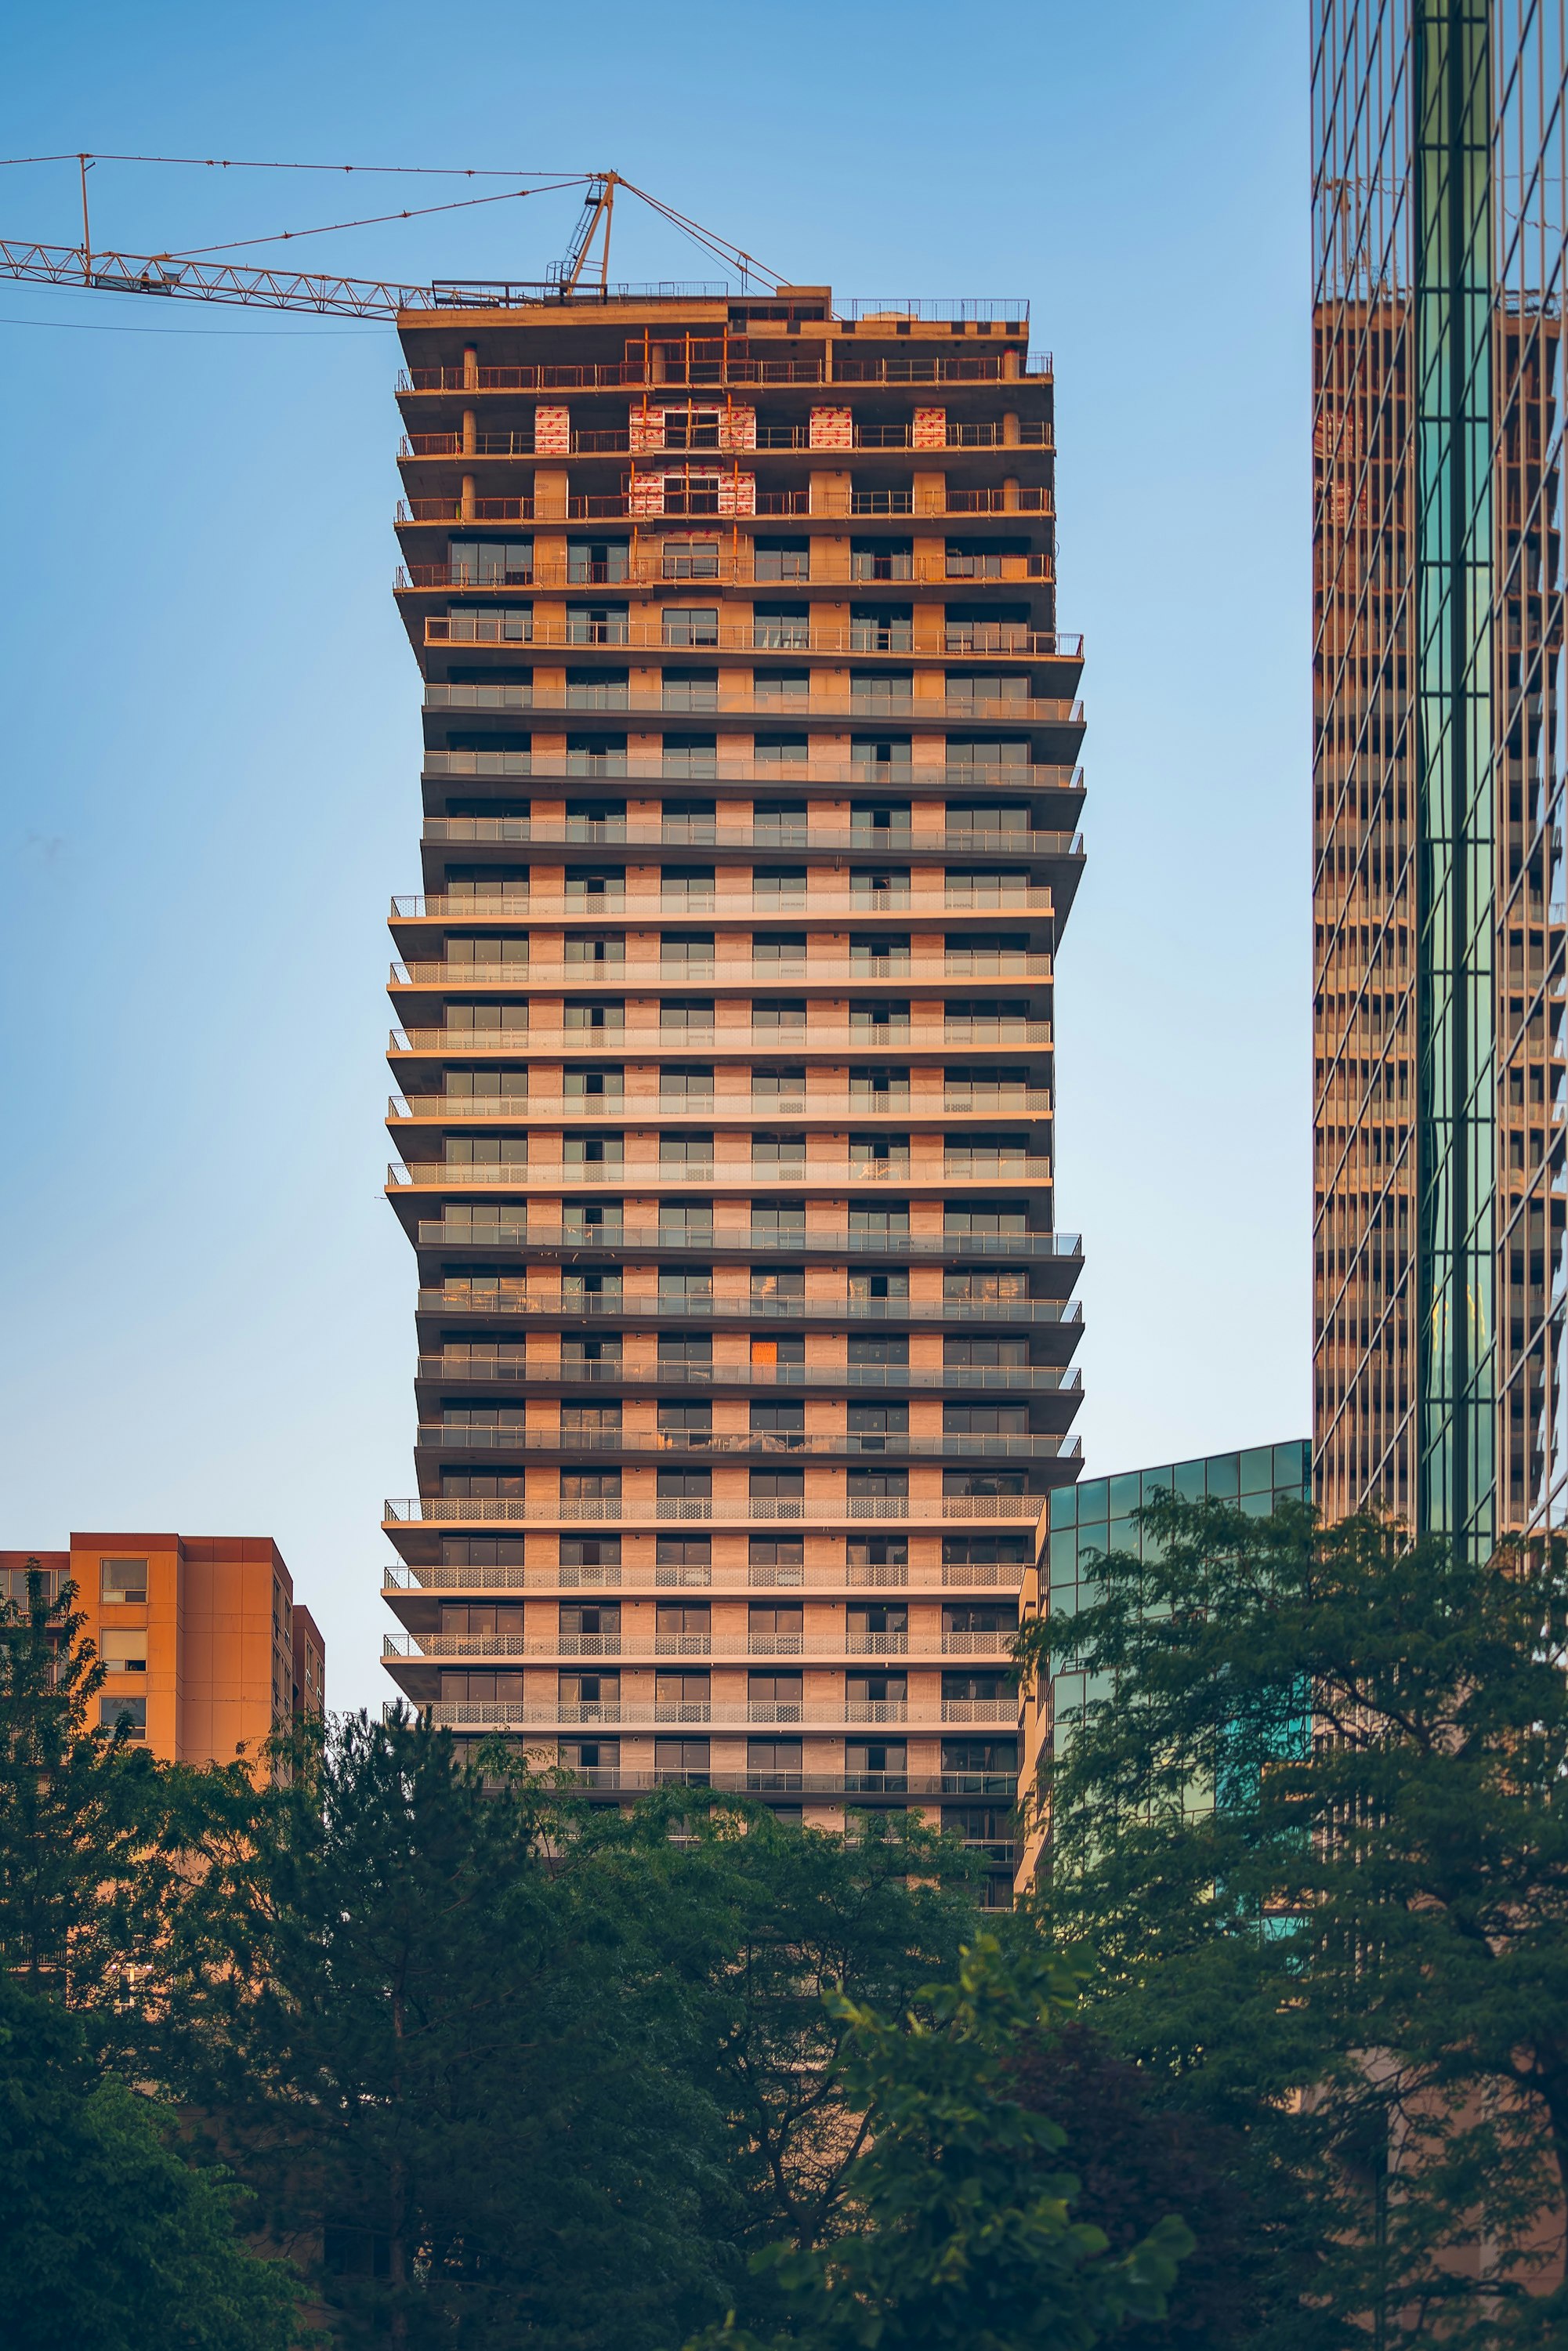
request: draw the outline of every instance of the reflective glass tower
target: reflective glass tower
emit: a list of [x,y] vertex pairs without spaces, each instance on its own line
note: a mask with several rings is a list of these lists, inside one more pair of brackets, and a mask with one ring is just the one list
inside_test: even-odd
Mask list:
[[1567,279],[1563,10],[1510,0],[1317,0],[1314,62],[1315,1429],[1317,1497],[1331,1515],[1374,1502],[1483,1552],[1500,1533],[1561,1517],[1568,1457],[1560,1364],[1568,1280],[1563,1154],[1563,316]]

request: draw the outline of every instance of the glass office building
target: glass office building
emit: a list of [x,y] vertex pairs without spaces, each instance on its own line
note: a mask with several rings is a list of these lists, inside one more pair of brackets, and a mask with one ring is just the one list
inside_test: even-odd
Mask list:
[[1563,773],[1561,339],[1568,263],[1565,226],[1564,15],[1502,0],[1414,0],[1403,10],[1317,0],[1314,50],[1315,1426],[1318,1499],[1328,1515],[1378,1504],[1484,1553],[1500,1534],[1562,1519],[1568,1447],[1560,1366],[1568,1283],[1563,1156]]

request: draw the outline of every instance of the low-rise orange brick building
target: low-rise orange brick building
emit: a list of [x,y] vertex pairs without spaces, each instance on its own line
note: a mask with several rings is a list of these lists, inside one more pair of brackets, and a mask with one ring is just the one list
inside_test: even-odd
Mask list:
[[26,1567],[36,1560],[53,1594],[68,1576],[77,1587],[76,1606],[108,1672],[94,1708],[105,1727],[126,1716],[131,1733],[166,1761],[230,1762],[242,1749],[250,1757],[291,1719],[324,1711],[325,1646],[309,1611],[294,1602],[292,1577],[275,1543],[266,1537],[191,1537],[170,1533],[72,1533],[69,1551],[0,1552],[0,1596],[25,1602]]

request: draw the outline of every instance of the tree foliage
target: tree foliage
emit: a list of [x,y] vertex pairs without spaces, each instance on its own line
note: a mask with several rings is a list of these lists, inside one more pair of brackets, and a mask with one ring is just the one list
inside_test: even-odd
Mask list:
[[[1006,1958],[997,1938],[982,1935],[962,1952],[955,1980],[924,1988],[919,2012],[891,2017],[838,1993],[826,2003],[846,2030],[841,2063],[845,2092],[866,2117],[865,2139],[848,2177],[857,2225],[821,2251],[776,2246],[757,2262],[778,2283],[786,2322],[775,2342],[824,2351],[1087,2351],[1128,2318],[1158,2319],[1192,2237],[1179,2219],[1167,2215],[1129,2252],[1113,2255],[1103,2231],[1071,2214],[1079,2182],[1061,2163],[1067,2133],[1014,2096],[1009,2064],[1019,2045],[1055,2032],[1078,2008],[1079,1981],[1066,1968],[1035,1950]],[[747,2340],[732,2327],[708,2338],[708,2348]]]
[[98,2068],[80,2022],[51,1997],[30,1994],[15,1978],[0,1973],[0,2332],[16,2351],[284,2351],[293,2340],[298,2280],[279,2262],[254,2258],[235,2234],[244,2206],[231,2180],[191,2165],[176,2142],[171,2117]]
[[1063,1733],[1042,1792],[1052,1820],[1052,1867],[1041,1915],[1047,1928],[1089,1946],[1103,1971],[1101,2019],[1176,2097],[1247,2136],[1257,2167],[1282,2168],[1299,2193],[1301,2259],[1268,2342],[1347,2340],[1358,2314],[1456,2342],[1542,2321],[1526,2291],[1547,2284],[1561,2250],[1568,2120],[1568,1687],[1563,1656],[1568,1580],[1557,1542],[1476,1563],[1369,1518],[1323,1528],[1298,1506],[1260,1520],[1221,1505],[1160,1501],[1145,1516],[1148,1557],[1105,1557],[1093,1605],[1030,1627],[1019,1646],[1026,1671],[1084,1670],[1098,1694]]

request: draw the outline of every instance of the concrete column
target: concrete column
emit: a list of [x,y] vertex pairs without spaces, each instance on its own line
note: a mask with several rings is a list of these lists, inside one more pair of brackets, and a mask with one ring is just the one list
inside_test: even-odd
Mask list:
[[463,354],[463,389],[477,389],[478,360],[477,346],[465,346]]
[[476,412],[466,408],[463,413],[461,434],[462,453],[465,455],[475,455],[476,448]]
[[1002,486],[1004,511],[1016,513],[1019,509],[1019,482],[1015,475],[1004,476]]
[[1017,412],[1004,412],[1002,422],[1003,446],[1012,447],[1019,445],[1020,437],[1019,415]]
[[475,518],[476,502],[476,480],[473,475],[465,474],[462,476],[461,492],[461,515],[464,521],[471,521]]

